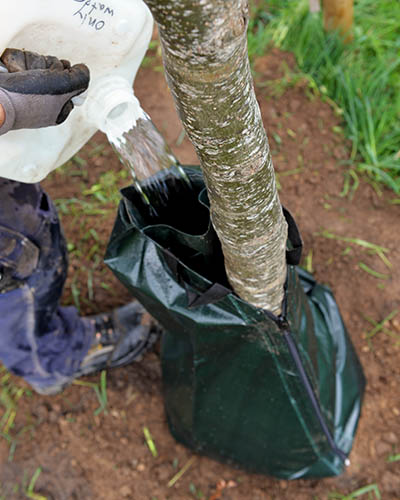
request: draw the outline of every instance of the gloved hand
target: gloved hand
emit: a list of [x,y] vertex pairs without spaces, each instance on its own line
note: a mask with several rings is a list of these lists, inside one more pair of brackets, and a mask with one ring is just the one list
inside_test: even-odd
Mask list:
[[5,120],[0,129],[0,135],[12,130],[26,128],[40,128],[60,124],[65,121],[74,106],[71,99],[85,91],[89,83],[89,69],[83,64],[78,64],[71,67],[68,61],[49,56],[44,56],[31,52],[14,49],[6,49],[0,59],[0,103],[4,108]]

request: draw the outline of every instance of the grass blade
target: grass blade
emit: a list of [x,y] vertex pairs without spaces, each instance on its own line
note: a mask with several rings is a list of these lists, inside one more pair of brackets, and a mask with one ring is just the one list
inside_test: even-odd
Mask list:
[[153,457],[157,458],[158,456],[158,452],[150,432],[148,428],[147,427],[143,427],[143,432],[145,437],[146,443],[149,449],[153,456]]
[[364,263],[363,262],[359,262],[359,264],[358,264],[360,268],[372,276],[378,279],[389,279],[389,275],[383,274],[376,271],[372,269]]
[[168,488],[172,487],[183,475],[193,464],[197,458],[193,455],[177,474],[174,475],[172,479],[168,482]]

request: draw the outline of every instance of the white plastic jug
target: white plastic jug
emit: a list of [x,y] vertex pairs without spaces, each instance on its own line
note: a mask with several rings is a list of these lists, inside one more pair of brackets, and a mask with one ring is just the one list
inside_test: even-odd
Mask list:
[[98,129],[117,135],[129,129],[142,112],[139,104],[133,93],[132,86],[137,71],[147,49],[152,34],[153,22],[151,14],[142,0],[15,0],[1,3],[0,40],[0,53],[7,47],[29,50],[45,55],[52,55],[62,59],[68,59],[72,64],[84,63],[90,68],[91,78],[89,89],[84,95],[83,104],[73,110],[69,117],[62,125],[40,129],[28,129],[12,131],[0,137],[0,177],[30,183],[37,182],[46,177],[48,173],[68,160],[81,148]]

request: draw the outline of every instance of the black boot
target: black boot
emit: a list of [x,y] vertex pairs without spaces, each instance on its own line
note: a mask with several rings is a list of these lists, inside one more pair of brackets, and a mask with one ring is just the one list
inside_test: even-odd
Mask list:
[[140,361],[144,355],[156,342],[161,332],[160,328],[154,324],[143,324],[143,316],[145,309],[137,302],[132,302],[108,313],[103,313],[85,318],[93,323],[95,330],[93,341],[88,353],[83,360],[79,368],[71,378],[65,382],[45,387],[32,386],[35,391],[43,395],[54,395],[60,392],[77,378],[109,368],[125,365],[133,361]]

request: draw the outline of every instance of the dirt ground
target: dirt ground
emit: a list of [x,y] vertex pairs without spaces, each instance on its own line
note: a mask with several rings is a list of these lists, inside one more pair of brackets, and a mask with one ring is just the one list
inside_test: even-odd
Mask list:
[[[340,130],[340,121],[330,104],[321,100],[307,83],[297,77],[292,56],[275,51],[255,62],[255,73],[258,98],[269,137],[279,181],[281,200],[295,216],[304,240],[304,264],[312,268],[317,280],[331,285],[364,368],[368,384],[362,416],[351,457],[351,465],[341,477],[319,480],[284,481],[245,472],[193,454],[173,440],[167,428],[161,393],[161,376],[157,350],[146,355],[142,362],[107,373],[107,411],[96,411],[99,405],[95,391],[89,386],[73,385],[59,396],[47,397],[27,394],[19,400],[16,417],[9,434],[17,436],[12,454],[7,439],[0,439],[0,499],[44,498],[50,500],[91,499],[178,500],[198,498],[217,500],[328,499],[333,492],[348,493],[376,482],[383,500],[400,499],[400,461],[388,461],[389,457],[400,453],[400,259],[398,225],[400,206],[389,202],[396,196],[385,189],[380,193],[362,177],[357,189],[352,192],[353,176],[347,195],[342,195],[347,179],[343,163],[349,159],[349,147]],[[69,305],[79,295],[83,314],[108,310],[129,300],[128,294],[101,262],[94,264],[89,250],[90,228],[95,228],[99,252],[103,253],[116,211],[111,209],[104,214],[94,213],[85,217],[85,225],[71,214],[62,215],[62,219],[71,249],[70,276],[65,290],[64,303]],[[141,69],[135,84],[136,94],[183,164],[196,164],[196,157],[177,117],[158,60],[154,59],[149,66]],[[85,198],[101,175],[110,170],[118,172],[123,168],[101,135],[97,134],[80,154],[80,160],[70,167],[72,176],[66,177],[65,169],[46,180],[45,186],[53,199]],[[357,244],[339,238],[357,238],[380,245],[389,251],[385,254],[392,264],[391,268],[376,254]],[[150,430],[159,455],[154,458],[144,440],[143,426]],[[367,340],[366,334],[391,314],[391,318]],[[30,494],[28,484],[39,466],[41,471]],[[187,464],[187,471],[169,488],[168,483]],[[77,271],[95,267],[90,281]],[[378,278],[360,267],[360,263],[385,276]],[[12,383],[27,390],[27,384],[12,376]],[[86,382],[98,383],[99,376],[85,378]],[[120,186],[129,182],[121,176]],[[376,498],[365,494],[359,498]]]

